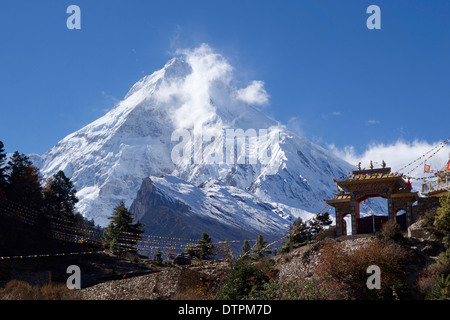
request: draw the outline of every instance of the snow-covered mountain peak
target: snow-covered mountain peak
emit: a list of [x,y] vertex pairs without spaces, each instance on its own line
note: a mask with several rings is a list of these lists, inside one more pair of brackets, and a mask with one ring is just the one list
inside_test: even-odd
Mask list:
[[[133,202],[144,179],[150,177],[169,176],[165,180],[154,178],[155,188],[166,191],[196,210],[206,210],[204,206],[195,206],[186,199],[189,194],[201,195],[197,199],[216,197],[208,202],[220,208],[220,201],[227,208],[239,210],[232,203],[237,198],[251,198],[252,215],[258,212],[269,221],[279,221],[280,217],[289,221],[294,217],[310,212],[316,212],[324,207],[323,199],[331,197],[336,189],[332,179],[349,171],[351,166],[322,148],[288,131],[283,125],[267,116],[255,106],[268,103],[268,96],[262,81],[253,81],[245,88],[238,88],[233,85],[233,69],[226,59],[205,44],[196,49],[179,51],[179,56],[167,62],[163,68],[139,80],[129,91],[123,100],[102,117],[68,136],[42,156],[41,171],[46,177],[62,170],[71,178],[78,192],[78,210],[102,225],[106,224],[115,206],[123,199],[128,207]],[[269,151],[265,155],[258,152],[255,163],[242,157],[249,157],[248,153],[238,154],[238,148],[226,146],[225,134],[228,130],[235,134],[239,131],[247,136],[245,143],[252,134],[260,149]],[[185,129],[190,140],[200,142],[200,149],[188,143],[182,150],[190,157],[174,158],[174,149],[181,141],[175,133]],[[267,139],[262,139],[263,130],[268,132]],[[227,155],[233,151],[237,153],[228,159]],[[207,148],[219,152],[205,153]],[[192,190],[182,195],[180,190]],[[208,215],[204,211],[192,214]],[[214,153],[214,161],[209,161]]]

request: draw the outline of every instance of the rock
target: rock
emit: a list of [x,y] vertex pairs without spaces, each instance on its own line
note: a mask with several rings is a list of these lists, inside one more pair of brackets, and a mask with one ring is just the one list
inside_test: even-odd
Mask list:
[[174,264],[182,266],[189,265],[191,264],[191,259],[185,255],[179,254],[174,258]]
[[188,287],[196,287],[201,284],[200,279],[202,275],[198,272],[183,268],[177,267],[163,270],[159,272],[131,278],[127,279],[107,281],[90,287],[85,288],[80,290],[81,300],[137,300],[160,299],[169,299],[173,294],[181,292]]
[[409,227],[408,228],[408,237],[417,239],[421,241],[440,241],[442,237],[442,235],[439,231],[432,227],[427,226],[424,220],[422,219],[413,224]]

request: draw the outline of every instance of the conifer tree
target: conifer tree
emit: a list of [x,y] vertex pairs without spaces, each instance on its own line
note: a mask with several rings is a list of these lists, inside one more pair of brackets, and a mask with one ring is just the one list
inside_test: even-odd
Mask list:
[[202,259],[210,259],[214,257],[215,253],[215,248],[213,244],[211,239],[207,233],[203,233],[202,235],[202,239],[199,240],[199,243],[201,251],[201,255]]
[[214,257],[216,253],[215,248],[213,244],[211,239],[208,234],[204,232],[203,234],[202,232],[202,238],[198,240],[198,242],[195,248],[188,249],[187,252],[190,256],[195,257],[199,259],[210,259]]
[[12,156],[6,168],[7,175],[6,196],[9,200],[18,203],[35,210],[42,210],[43,199],[40,174],[38,169],[32,165],[32,163],[27,156],[16,151]]
[[255,255],[255,258],[259,258],[264,256],[265,253],[270,253],[271,251],[265,248],[267,244],[267,241],[264,240],[263,235],[260,234],[257,239],[254,247],[253,251]]
[[319,223],[321,227],[331,225],[332,223],[332,219],[331,221],[330,216],[328,212],[323,212],[322,214],[318,214],[316,217],[316,219]]
[[250,256],[248,256],[251,250],[251,248],[248,240],[245,240],[241,250],[242,250],[241,253],[241,257],[247,258]]
[[0,141],[0,199],[1,201],[4,197],[5,198],[6,178],[5,168],[6,154],[4,149],[4,145],[2,141]]
[[108,218],[111,222],[105,230],[104,238],[112,251],[116,254],[118,254],[122,251],[128,251],[133,253],[137,253],[137,244],[141,239],[141,234],[144,233],[143,224],[138,222],[134,224],[133,214],[128,211],[123,201],[121,201],[119,205],[114,209],[112,216]]
[[290,228],[289,233],[289,241],[285,245],[282,250],[282,252],[288,252],[290,251],[295,247],[293,246],[302,245],[313,239],[316,234],[322,230],[323,230],[324,226],[329,226],[332,222],[328,212],[324,212],[316,215],[316,217],[306,222],[303,221],[300,217],[296,220],[294,222]]
[[70,179],[65,176],[64,172],[60,170],[47,181],[44,193],[47,206],[51,214],[55,215],[56,217],[68,219],[70,221],[75,221],[75,204],[79,201],[76,196],[76,191]]

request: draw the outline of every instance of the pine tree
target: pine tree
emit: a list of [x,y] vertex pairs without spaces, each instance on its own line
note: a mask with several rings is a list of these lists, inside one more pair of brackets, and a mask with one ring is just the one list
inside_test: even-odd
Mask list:
[[250,256],[248,256],[251,250],[251,247],[248,240],[245,240],[241,250],[242,250],[241,253],[241,257],[247,258]]
[[44,192],[46,203],[50,213],[57,217],[62,218],[68,219],[70,221],[75,221],[75,204],[79,201],[76,196],[76,191],[70,179],[65,176],[64,172],[60,170],[47,181],[46,186]]
[[38,169],[32,165],[32,163],[26,155],[15,152],[8,163],[6,169],[7,175],[6,196],[8,200],[18,203],[35,210],[41,210],[43,205],[43,197],[41,183],[41,178]]
[[6,178],[5,168],[6,154],[4,149],[4,145],[2,141],[0,141],[0,201],[5,198]]
[[256,259],[264,256],[265,253],[270,253],[270,250],[266,249],[267,242],[264,240],[263,235],[260,234],[257,239],[253,250]]
[[158,254],[156,254],[154,259],[156,263],[156,264],[160,266],[164,264],[163,263],[162,253],[159,249],[157,253]]
[[304,222],[301,218],[297,218],[299,219],[295,220],[291,228],[290,229],[290,238],[289,240],[291,247],[297,244],[299,244],[303,243],[308,240],[309,232],[309,228],[308,224]]
[[330,216],[328,212],[323,212],[322,214],[318,214],[316,217],[316,218],[322,228],[322,226],[327,226],[332,224],[332,219],[331,221]]
[[211,239],[208,234],[204,232],[201,239],[199,239],[197,245],[193,248],[192,248],[186,250],[188,255],[192,257],[195,257],[199,259],[212,259],[215,255],[215,248],[213,244]]
[[300,217],[296,220],[294,222],[290,228],[289,233],[289,241],[283,246],[282,252],[288,252],[292,250],[296,246],[305,244],[309,241],[313,239],[315,235],[319,233],[323,228],[325,226],[329,226],[332,222],[328,212],[324,212],[316,215],[316,217],[306,222],[303,221]]
[[203,234],[202,232],[202,237],[198,242],[198,247],[200,251],[200,258],[203,259],[210,259],[214,257],[215,255],[215,249],[211,239],[208,234],[204,232]]
[[112,216],[108,218],[111,222],[105,230],[104,240],[108,243],[110,249],[116,254],[118,254],[122,251],[126,251],[136,253],[137,251],[136,245],[141,239],[141,234],[144,233],[143,224],[138,222],[134,224],[133,214],[128,211],[123,201],[121,201],[119,205],[115,208]]

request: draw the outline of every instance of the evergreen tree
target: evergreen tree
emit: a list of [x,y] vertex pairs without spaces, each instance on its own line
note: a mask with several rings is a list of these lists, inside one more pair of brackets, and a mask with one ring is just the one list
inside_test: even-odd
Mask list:
[[4,149],[4,145],[2,141],[0,141],[0,199],[1,201],[4,197],[5,198],[6,178],[5,168],[6,154]]
[[119,205],[115,208],[112,216],[108,218],[111,222],[105,230],[104,238],[110,248],[115,254],[119,254],[123,250],[135,253],[137,252],[137,244],[141,239],[141,234],[144,233],[143,224],[138,222],[134,224],[133,214],[128,211],[123,201],[121,201]]
[[332,222],[328,212],[323,212],[325,213],[315,215],[317,216],[306,223],[300,218],[294,221],[289,231],[289,240],[286,244],[285,242],[282,252],[288,252],[292,250],[296,246],[305,244],[313,239],[315,235],[319,233],[323,228],[325,226],[329,226]]
[[163,265],[163,262],[162,253],[159,249],[157,253],[158,254],[156,254],[154,259],[158,266],[159,264],[159,266]]
[[332,224],[332,221],[328,212],[323,212],[325,213],[319,214],[316,217],[316,218],[319,223],[321,227],[326,226],[328,226]]
[[6,196],[8,200],[18,203],[35,210],[41,210],[43,205],[43,199],[41,183],[41,179],[38,169],[32,165],[32,163],[27,156],[16,151],[11,158],[6,168],[7,175]]
[[267,244],[268,243],[264,240],[263,235],[260,234],[257,239],[253,250],[256,259],[264,256],[264,254],[272,252],[270,250],[266,249],[265,248]]
[[[64,172],[60,170],[47,181],[46,186],[44,192],[46,203],[50,213],[57,217],[67,219],[70,221],[75,221],[75,204],[79,201],[76,196],[76,191],[70,179],[65,176]],[[79,217],[77,220],[80,221]]]
[[204,232],[203,234],[202,232],[202,237],[198,242],[198,246],[201,260],[202,259],[212,259],[215,255],[215,248],[213,244],[211,239],[208,234]]
[[309,227],[307,223],[305,222],[300,218],[296,219],[298,220],[295,220],[291,228],[290,229],[290,237],[289,241],[290,241],[292,245],[303,243],[308,240],[309,234]]
[[248,258],[249,256],[250,250],[251,252],[251,247],[248,240],[245,240],[241,250],[242,250],[241,253],[241,257]]
[[187,249],[187,253],[192,257],[195,257],[199,259],[212,259],[215,255],[215,248],[213,244],[211,239],[208,234],[204,232],[201,239],[199,239],[197,245],[193,248]]

